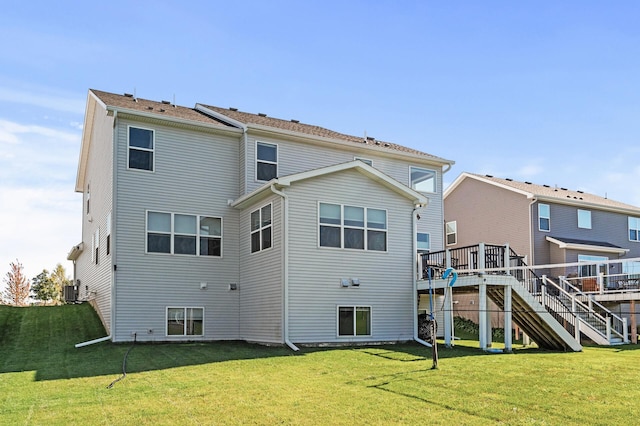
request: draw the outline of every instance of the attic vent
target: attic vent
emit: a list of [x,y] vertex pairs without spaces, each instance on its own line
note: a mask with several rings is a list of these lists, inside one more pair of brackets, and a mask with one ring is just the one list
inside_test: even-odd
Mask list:
[[584,192],[580,190],[577,190],[578,193],[583,194]]
[[376,146],[377,145],[380,145],[381,144],[380,141],[375,141]]
[[299,120],[293,119],[289,120],[294,123],[299,123]]
[[262,117],[266,117],[268,115],[264,113],[258,113],[258,115]]
[[169,105],[170,103],[170,101],[162,100],[161,102],[162,104],[166,104]]
[[583,197],[579,197],[580,200],[583,200]]
[[506,180],[511,182],[512,181],[514,180],[511,178],[506,178]]
[[566,188],[562,187],[560,189],[565,191],[568,189]]
[[367,136],[366,139],[369,141],[374,141],[375,139],[375,138],[371,136]]
[[153,106],[148,106],[147,109],[152,110],[153,110]]
[[550,188],[550,186],[545,184],[546,185],[542,185],[545,186],[543,187]]
[[234,111],[238,111],[238,109],[233,107],[229,107],[229,110]]
[[129,98],[133,98],[133,94],[125,93],[124,92],[124,96]]
[[159,110],[160,112],[164,112],[167,111],[163,108],[160,108]]
[[485,176],[489,178],[493,178],[493,175],[486,174]]
[[528,181],[525,181],[525,184],[531,185],[532,183]]
[[386,147],[389,147],[391,145],[388,143],[384,143],[385,148]]

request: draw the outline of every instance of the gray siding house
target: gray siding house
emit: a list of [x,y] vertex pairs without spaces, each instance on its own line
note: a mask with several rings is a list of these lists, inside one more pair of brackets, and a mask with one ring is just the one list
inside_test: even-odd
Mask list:
[[75,191],[83,194],[81,242],[71,249],[68,258],[74,262],[74,278],[81,299],[93,304],[113,341],[182,341],[244,340],[272,344],[343,343],[411,340],[417,337],[416,251],[444,248],[442,176],[454,162],[370,137],[357,137],[298,122],[201,104],[191,108],[90,89],[88,96]]
[[[462,173],[444,192],[446,248],[462,247],[483,242],[494,244],[508,244],[519,255],[523,256],[529,265],[539,265],[607,261],[640,257],[640,208],[591,194],[560,187],[522,182],[485,175]],[[600,273],[608,276],[640,274],[639,262],[617,263],[613,262],[596,265],[575,266],[560,270],[547,271],[553,275],[592,277]]]

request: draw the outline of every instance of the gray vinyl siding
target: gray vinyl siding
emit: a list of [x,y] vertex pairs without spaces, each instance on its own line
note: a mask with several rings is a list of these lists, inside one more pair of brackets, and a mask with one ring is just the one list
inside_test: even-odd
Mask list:
[[[413,326],[412,253],[413,232],[412,223],[412,203],[408,200],[353,170],[347,170],[311,180],[298,182],[286,189],[289,199],[289,338],[295,343],[373,341],[398,341],[412,339]],[[382,252],[320,248],[318,242],[318,202],[341,204],[387,210],[388,234],[388,252]],[[337,306],[371,306],[371,318],[372,336],[338,337],[337,322]],[[340,284],[340,278],[359,278],[361,283],[359,288],[352,287],[343,288]]]
[[348,146],[336,147],[324,145],[288,141],[270,138],[248,136],[243,146],[246,150],[245,157],[247,161],[244,176],[246,180],[246,192],[251,192],[265,183],[255,179],[256,155],[255,150],[257,141],[278,144],[278,173],[279,177],[351,161],[356,157],[371,159],[374,167],[392,178],[405,185],[410,186],[410,167],[420,167],[436,171],[436,193],[424,193],[429,199],[429,205],[419,211],[421,218],[417,226],[419,232],[430,233],[432,250],[439,250],[444,248],[443,226],[443,185],[442,166],[425,161],[421,162],[417,159],[403,159],[391,157],[384,153],[378,153],[376,148],[367,146],[358,147],[355,143],[353,149]]
[[447,247],[452,248],[473,245],[483,242],[490,244],[502,245],[508,243],[515,252],[530,259],[529,218],[529,205],[531,201],[526,196],[469,178],[465,178],[453,191],[449,193],[445,200],[445,222],[457,221],[457,244]]
[[[237,139],[223,137],[210,133],[149,123],[119,119],[117,125],[117,213],[114,217],[116,236],[116,328],[115,341],[132,340],[131,334],[135,332],[139,341],[237,339],[239,335],[238,318],[239,292],[229,290],[229,283],[238,283],[238,227],[239,213],[228,205],[228,200],[236,198],[239,192],[237,175],[238,154]],[[147,210],[165,212],[220,217],[223,221],[223,236],[222,257],[197,256],[145,253]],[[155,130],[155,168],[153,172],[127,169],[127,125],[132,125]],[[166,337],[166,307],[204,307],[204,337]],[[207,289],[201,289],[201,283],[207,283]]]
[[[240,278],[240,337],[244,340],[277,343],[283,343],[283,274],[282,197],[274,195],[242,211],[240,226],[240,255],[241,259]],[[263,251],[250,253],[250,218],[251,212],[270,203],[272,204],[272,247]]]
[[[113,146],[112,127],[113,119],[107,116],[105,110],[98,106],[92,118],[93,124],[85,178],[82,208],[82,240],[84,248],[76,263],[76,277],[80,280],[79,293],[81,298],[89,297],[100,317],[107,332],[110,333],[112,325],[111,310],[112,305],[111,290],[112,267],[111,256],[106,254],[106,229],[107,217],[112,207],[112,172]],[[99,246],[98,265],[92,260],[92,238],[99,227]],[[86,213],[87,183],[90,187],[90,213]]]
[[[547,241],[546,236],[570,238],[591,241],[606,242],[624,248],[631,249],[625,257],[630,258],[640,256],[640,243],[629,241],[628,230],[628,219],[629,215],[615,212],[585,207],[580,207],[549,202],[540,202],[550,206],[550,232],[539,231],[538,220],[538,203],[533,206],[532,215],[536,253],[536,264],[555,262],[558,257],[552,253],[551,248],[554,244]],[[576,262],[578,254],[600,255],[615,259],[617,255],[603,253],[568,250],[564,257],[565,262]],[[578,228],[577,210],[591,210],[591,229]]]

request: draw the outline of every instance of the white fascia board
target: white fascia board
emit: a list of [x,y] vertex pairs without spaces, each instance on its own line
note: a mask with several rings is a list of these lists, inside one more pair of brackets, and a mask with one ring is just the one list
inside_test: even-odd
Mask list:
[[67,259],[67,260],[74,261],[78,259],[84,248],[84,244],[83,243],[79,243],[73,247],[72,248],[68,254]]
[[510,186],[495,182],[489,179],[485,179],[479,176],[473,175],[466,172],[462,172],[456,179],[444,192],[443,198],[446,198],[464,179],[469,178],[485,183],[516,193],[526,196],[526,198],[531,199],[536,198],[535,194],[530,192],[521,190]]
[[354,169],[369,178],[377,182],[399,194],[411,200],[417,206],[427,206],[429,202],[428,198],[416,191],[408,187],[370,166],[358,160],[354,160],[349,162],[311,170],[279,178],[274,179],[262,185],[254,191],[239,198],[229,205],[241,209],[253,203],[255,199],[262,198],[265,191],[269,191],[271,186],[279,188],[287,187],[296,182],[321,176],[345,170]]
[[622,248],[608,247],[586,244],[572,243],[568,243],[561,241],[547,235],[546,240],[552,243],[557,245],[561,249],[578,250],[599,252],[608,253],[618,254],[618,255],[627,253],[631,250]]
[[238,135],[242,133],[242,129],[232,128],[219,124],[207,123],[174,117],[160,115],[153,112],[146,112],[132,109],[108,106],[107,111],[117,112],[118,115],[125,115],[160,121],[186,126],[212,130],[223,132],[235,135]]
[[320,136],[318,136],[256,124],[250,123],[246,125],[248,132],[254,131],[271,137],[285,136],[309,143],[321,143],[337,145],[351,149],[364,149],[374,151],[384,156],[396,157],[404,159],[411,158],[412,160],[439,166],[452,165],[456,162],[438,157],[431,157],[398,150],[393,150],[380,146],[364,144],[360,146],[354,142]]
[[246,132],[247,125],[239,121],[232,119],[225,115],[207,108],[203,104],[196,103],[195,109],[205,114],[216,118],[222,121],[224,121],[232,125],[242,129]]

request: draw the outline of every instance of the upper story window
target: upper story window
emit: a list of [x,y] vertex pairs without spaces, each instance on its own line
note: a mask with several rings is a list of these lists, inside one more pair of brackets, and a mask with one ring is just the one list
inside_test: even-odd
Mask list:
[[436,192],[436,172],[432,170],[416,167],[410,167],[410,175],[411,187],[417,191],[421,192],[434,193]]
[[265,250],[272,247],[272,204],[268,204],[256,210],[251,213],[251,253]]
[[256,142],[256,179],[259,181],[268,181],[277,177],[278,172],[277,169],[277,160],[278,156],[277,149],[277,145],[263,142]]
[[329,247],[353,249],[376,251],[387,251],[387,214],[386,210],[341,205],[335,204],[319,203],[319,246],[324,247]]
[[428,233],[417,233],[417,251],[420,253],[428,253],[430,250],[430,234]]
[[577,211],[578,221],[578,226],[579,228],[590,229],[592,228],[591,221],[591,211],[578,209]]
[[628,217],[629,240],[632,241],[640,241],[640,218],[632,217]]
[[538,210],[539,230],[544,232],[550,231],[550,208],[548,204],[538,204]]
[[147,211],[147,253],[154,253],[178,254],[208,256],[222,256],[222,219],[212,217]]
[[154,131],[152,130],[134,127],[128,127],[128,167],[131,169],[154,171]]
[[457,221],[449,221],[451,222],[446,222],[445,226],[446,244],[447,245],[453,245],[457,244]]
[[364,163],[370,165],[368,166],[373,166],[373,161],[370,159],[368,159],[360,157],[354,157],[354,160],[358,160]]

